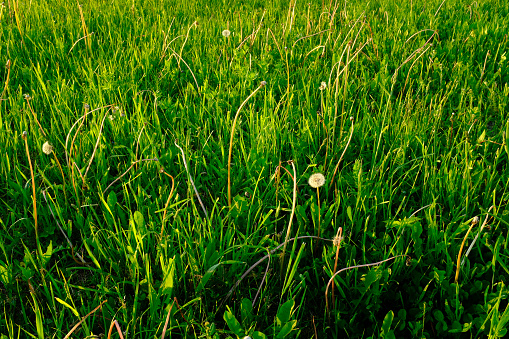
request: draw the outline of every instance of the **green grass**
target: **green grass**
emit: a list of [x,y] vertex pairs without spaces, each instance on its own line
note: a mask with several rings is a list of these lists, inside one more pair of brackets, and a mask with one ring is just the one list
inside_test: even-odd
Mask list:
[[[107,336],[114,320],[126,338],[161,338],[166,325],[165,338],[244,338],[330,338],[347,336],[357,338],[458,337],[503,337],[509,322],[508,292],[509,264],[509,146],[509,91],[508,50],[509,4],[505,1],[312,1],[90,1],[82,2],[9,0],[0,7],[0,72],[0,338],[47,338]],[[325,174],[326,184],[318,189],[308,186],[308,177],[317,172]],[[54,154],[43,154],[42,144],[51,143]],[[342,234],[339,248],[331,242],[341,228]],[[120,338],[116,329],[110,337]]]

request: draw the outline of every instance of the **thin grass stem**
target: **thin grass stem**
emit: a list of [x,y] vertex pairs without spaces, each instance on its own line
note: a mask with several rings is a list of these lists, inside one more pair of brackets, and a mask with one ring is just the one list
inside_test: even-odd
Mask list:
[[259,90],[266,85],[266,81],[262,81],[258,87],[242,102],[238,110],[237,111],[233,121],[231,132],[229,149],[228,164],[228,205],[231,210],[231,163],[233,143],[233,140],[236,124],[241,110],[250,98],[254,96],[257,92]]

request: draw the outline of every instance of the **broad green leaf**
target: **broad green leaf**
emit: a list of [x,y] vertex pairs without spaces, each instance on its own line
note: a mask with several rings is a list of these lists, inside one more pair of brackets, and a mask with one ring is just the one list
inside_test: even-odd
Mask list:
[[144,227],[144,219],[143,214],[138,211],[135,211],[133,217],[135,222],[135,226],[139,229],[143,229]]
[[5,285],[3,286],[8,286],[10,279],[7,268],[1,265],[0,266],[0,281]]
[[486,135],[486,131],[484,129],[482,133],[479,137],[477,141],[480,144],[484,142],[485,140]]
[[384,334],[388,334],[390,330],[392,323],[394,319],[394,314],[392,310],[388,312],[384,318],[382,325],[382,333]]
[[293,300],[289,300],[282,305],[281,305],[277,313],[277,326],[280,327],[285,325],[291,317],[291,313],[294,306],[294,302]]
[[107,201],[107,203],[110,209],[113,211],[117,203],[117,197],[115,193],[116,192],[111,191],[108,196]]
[[161,284],[160,290],[161,289],[162,290],[162,294],[165,295],[172,296],[172,292],[174,287],[174,283],[175,265],[174,260],[170,258],[167,266],[165,267],[164,271],[164,278]]
[[252,339],[266,339],[267,337],[264,333],[257,331],[256,331],[252,333],[251,336]]
[[241,337],[244,333],[241,325],[232,313],[228,310],[224,312],[224,318],[228,326],[232,332]]
[[276,337],[277,338],[285,338],[295,327],[297,323],[297,320],[291,320],[293,321],[286,322],[284,326],[281,329]]
[[377,274],[375,270],[371,270],[366,274],[365,274],[363,278],[366,289],[368,289],[371,284],[377,280]]
[[49,244],[45,253],[43,253],[43,255],[41,259],[41,263],[44,268],[51,258],[53,252],[52,241],[50,241],[50,244]]
[[352,211],[351,207],[349,205],[347,208],[347,214],[350,221],[353,222]]

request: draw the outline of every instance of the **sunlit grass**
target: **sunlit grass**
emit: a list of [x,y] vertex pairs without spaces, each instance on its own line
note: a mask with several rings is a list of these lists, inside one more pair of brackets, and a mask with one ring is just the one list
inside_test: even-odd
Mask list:
[[[507,331],[508,226],[509,94],[508,51],[509,4],[504,1],[466,2],[425,1],[393,2],[157,1],[24,2],[13,0],[1,4],[0,10],[0,104],[0,289],[1,303],[0,337],[121,337],[204,337],[208,338],[343,337],[452,337],[463,331],[470,337],[503,337]],[[307,185],[316,173],[323,173],[319,187]]]

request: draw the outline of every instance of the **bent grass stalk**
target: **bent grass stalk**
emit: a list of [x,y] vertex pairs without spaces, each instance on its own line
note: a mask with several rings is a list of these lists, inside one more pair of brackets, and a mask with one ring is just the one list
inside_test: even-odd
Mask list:
[[99,135],[98,135],[96,143],[92,154],[87,167],[84,174],[82,178],[82,182],[83,188],[84,188],[86,184],[85,180],[86,181],[87,174],[89,170],[95,156],[97,149],[99,145],[100,139],[104,125],[105,120],[108,115],[109,109],[108,110],[103,117],[99,131]]
[[[462,251],[468,236],[473,227],[478,223],[478,218],[474,218],[471,223],[471,225],[468,230],[461,244],[457,259],[457,267],[455,277],[455,281],[456,285],[458,283],[459,273],[461,265],[461,259]],[[494,206],[491,206],[488,210],[484,221],[480,229],[479,233],[480,233],[487,223],[488,221],[489,212],[491,211]],[[479,234],[478,233],[477,235],[472,243],[469,248],[465,257],[468,255],[471,249],[475,243]]]
[[[112,107],[114,105],[109,105],[100,107],[96,109],[89,111],[89,105],[85,103],[85,113],[77,120],[74,123],[69,130],[66,137],[65,149],[66,159],[67,165],[71,172],[71,179],[76,196],[77,200],[78,196],[77,190],[76,183],[74,179],[74,168],[73,164],[77,166],[71,159],[73,147],[78,133],[83,125],[85,117],[90,114],[96,111],[100,110],[104,108]],[[78,128],[71,141],[69,152],[67,150],[68,143],[70,135],[72,131],[78,122],[81,122]],[[84,181],[84,177],[78,167],[78,172],[82,180]]]
[[156,158],[151,158],[153,159],[141,159],[132,163],[130,167],[121,175],[107,186],[105,190],[103,192],[103,197],[107,198],[106,197],[106,191],[114,184],[130,171],[134,165],[140,162],[149,161],[160,161]]
[[[481,227],[476,235],[474,239],[467,250],[461,262],[461,265],[463,265],[470,252],[475,244],[480,234],[485,227],[487,223],[488,219],[488,215],[487,215]],[[488,214],[489,212],[489,210],[488,209]],[[493,206],[490,209],[491,211],[491,209]]]
[[174,301],[171,305],[168,311],[165,322],[162,332],[161,339],[164,339],[165,337],[166,332],[168,325],[170,317],[171,311],[175,303],[175,299]]
[[108,331],[108,335],[107,339],[110,339],[113,329],[114,325],[116,329],[118,334],[119,334],[120,339],[124,339],[120,325],[119,325],[117,320],[112,320]]
[[326,303],[326,309],[328,313],[329,311],[328,296],[328,291],[329,287],[336,276],[340,273],[347,270],[357,268],[365,267],[376,266],[388,261],[398,258],[399,257],[406,256],[408,255],[403,254],[402,255],[398,255],[378,262],[366,264],[357,265],[344,268],[340,270],[333,274],[328,283],[326,287],[325,295]]
[[233,139],[237,120],[239,116],[241,110],[250,98],[254,96],[260,89],[266,85],[266,81],[262,81],[258,87],[242,102],[239,108],[236,113],[232,126],[229,149],[228,164],[228,206],[231,210],[231,163],[232,153]]

